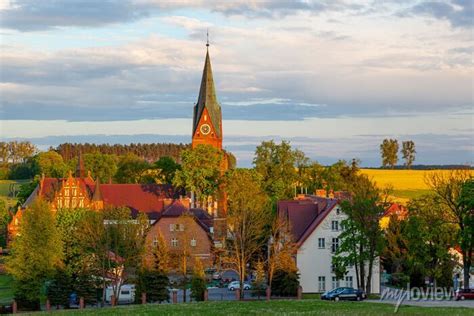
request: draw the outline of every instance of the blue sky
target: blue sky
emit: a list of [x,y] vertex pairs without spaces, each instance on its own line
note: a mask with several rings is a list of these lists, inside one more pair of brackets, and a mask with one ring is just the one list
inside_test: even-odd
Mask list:
[[53,1],[2,0],[0,4],[1,64],[1,87],[0,134],[2,139],[29,139],[44,149],[65,141],[78,141],[119,143],[163,141],[190,142],[192,107],[196,101],[205,53],[206,29],[210,32],[210,51],[218,97],[222,105],[224,124],[224,146],[236,154],[240,166],[250,166],[255,145],[266,139],[288,139],[312,158],[326,164],[342,159],[360,158],[364,166],[378,166],[380,162],[378,146],[385,137],[415,141],[418,153],[416,163],[435,164],[474,163],[473,80],[473,6],[467,1],[273,1],[185,1],[126,0],[114,1],[77,0]]

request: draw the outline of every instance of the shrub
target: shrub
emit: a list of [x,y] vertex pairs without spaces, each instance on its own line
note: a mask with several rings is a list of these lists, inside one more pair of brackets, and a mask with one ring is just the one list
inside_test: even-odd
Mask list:
[[291,271],[277,270],[274,275],[271,288],[272,294],[279,296],[296,296],[297,294],[299,283],[299,274],[295,271]]
[[154,302],[158,302],[169,301],[169,295],[167,287],[169,286],[169,281],[168,277],[164,272],[156,270],[144,270],[139,273],[138,283],[136,290],[136,295],[135,299],[138,303],[141,298],[141,294],[145,292],[147,296],[147,302],[151,303]]

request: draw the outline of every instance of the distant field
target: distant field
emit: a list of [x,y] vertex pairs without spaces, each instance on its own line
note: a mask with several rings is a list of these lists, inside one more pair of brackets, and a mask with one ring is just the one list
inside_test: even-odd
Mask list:
[[[392,185],[394,191],[393,192],[394,197],[400,202],[405,203],[410,199],[418,197],[429,192],[429,188],[425,181],[425,176],[431,173],[438,172],[449,173],[451,170],[392,170],[370,169],[361,169],[361,173],[368,175],[372,180],[376,182],[378,186],[382,188]],[[474,170],[470,172],[474,177]]]

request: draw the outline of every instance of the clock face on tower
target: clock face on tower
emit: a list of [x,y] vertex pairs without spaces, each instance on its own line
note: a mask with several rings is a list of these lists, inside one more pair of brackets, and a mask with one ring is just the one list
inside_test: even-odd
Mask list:
[[211,129],[209,125],[207,124],[203,124],[202,126],[201,124],[200,130],[203,135],[208,135],[210,133]]

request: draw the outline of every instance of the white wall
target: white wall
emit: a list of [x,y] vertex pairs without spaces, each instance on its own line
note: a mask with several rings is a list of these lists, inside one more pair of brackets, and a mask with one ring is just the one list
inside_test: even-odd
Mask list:
[[[313,293],[322,292],[319,288],[318,276],[325,276],[325,290],[329,290],[333,289],[332,278],[336,275],[331,271],[332,259],[333,254],[331,252],[332,238],[337,238],[341,232],[340,229],[341,221],[347,217],[341,211],[337,215],[337,210],[340,206],[336,206],[327,216],[306,240],[299,249],[297,255],[297,264],[300,275],[300,283],[305,293]],[[380,293],[380,269],[379,260],[375,260],[374,264],[371,288],[373,293]],[[345,277],[352,277],[352,287],[357,288],[357,282],[355,269],[351,267]],[[325,238],[325,248],[320,250],[318,243],[318,238]],[[332,221],[339,221],[339,231],[332,231]],[[339,286],[349,286],[345,280],[339,280]]]

